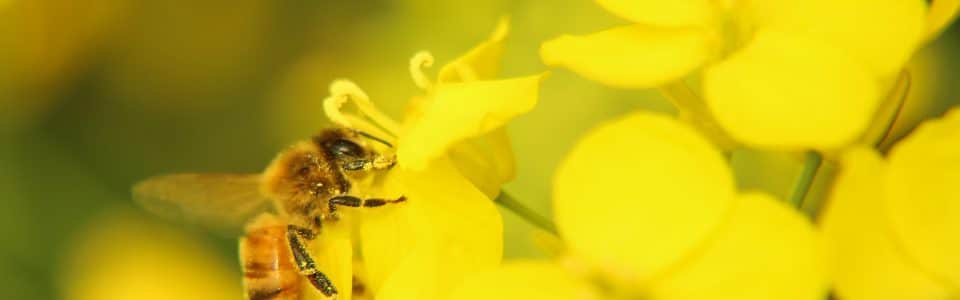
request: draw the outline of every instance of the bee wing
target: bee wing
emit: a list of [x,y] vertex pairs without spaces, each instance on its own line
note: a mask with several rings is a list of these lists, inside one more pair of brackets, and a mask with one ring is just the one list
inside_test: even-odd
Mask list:
[[146,210],[166,218],[196,224],[224,233],[237,233],[246,222],[258,213],[270,210],[272,206],[271,200],[260,192],[260,174],[175,174],[151,177],[133,186],[133,197]]

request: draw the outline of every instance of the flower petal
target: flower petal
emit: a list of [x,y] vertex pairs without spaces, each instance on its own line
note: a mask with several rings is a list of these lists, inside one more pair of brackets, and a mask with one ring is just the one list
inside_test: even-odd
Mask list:
[[712,47],[708,34],[704,31],[685,28],[660,28],[641,25],[634,25],[615,28],[583,36],[563,36],[546,42],[541,46],[540,55],[546,65],[565,67],[589,79],[613,86],[624,88],[646,88],[658,86],[686,75],[701,65],[709,57]]
[[653,299],[663,300],[682,299],[720,299],[763,300],[767,299],[808,300],[824,299],[827,287],[826,267],[819,249],[818,238],[812,226],[804,216],[768,195],[756,193],[739,196],[730,216],[711,242],[659,281],[653,284]]
[[937,37],[943,31],[956,19],[958,10],[960,10],[960,1],[956,0],[934,0],[930,5],[927,15],[927,40],[931,40]]
[[492,202],[460,175],[448,160],[439,160],[421,172],[404,169],[394,169],[387,180],[392,182],[387,187],[406,196],[407,201],[392,208],[386,207],[381,211],[367,213],[361,227],[361,245],[371,287],[375,290],[377,299],[434,299],[445,298],[454,286],[470,273],[493,268],[499,264],[502,253],[502,225],[500,216]]
[[487,41],[485,41],[475,47],[462,56],[443,66],[440,70],[438,76],[438,80],[441,84],[448,83],[463,82],[477,80],[487,80],[494,79],[499,73],[504,40],[509,31],[509,21],[505,18],[501,19],[496,28]]
[[846,50],[878,76],[892,75],[899,71],[916,49],[927,31],[925,2],[921,0],[875,0],[871,1],[853,0],[795,0],[765,1],[761,0],[751,2],[751,11],[761,27],[773,28],[806,34],[826,41],[835,46]]
[[822,220],[822,230],[826,238],[832,266],[836,292],[840,299],[856,300],[937,299],[949,299],[949,290],[919,270],[916,264],[908,261],[894,241],[882,205],[884,178],[887,173],[880,154],[865,148],[855,148],[843,156],[843,168],[837,179]]
[[[338,291],[338,299],[348,300],[352,299],[352,292],[354,272],[353,267],[353,249],[350,232],[350,228],[346,226],[326,226],[319,237],[311,242],[309,246],[318,270],[320,270],[329,277]],[[304,282],[303,287],[304,299],[314,299],[322,300],[329,299],[308,282]]]
[[812,148],[825,149],[838,147],[850,142],[865,130],[879,101],[877,85],[871,76],[851,60],[828,45],[804,37],[772,31],[761,31],[745,49],[707,70],[704,80],[704,87],[707,103],[721,125],[735,138],[746,144],[762,148]]
[[460,172],[466,178],[491,199],[496,198],[503,184],[513,179],[515,174],[515,163],[511,144],[505,127],[501,127],[483,135],[453,145],[448,152],[451,160]]
[[652,25],[671,26],[679,26],[702,25],[707,24],[712,16],[712,4],[707,0],[676,0],[670,1],[648,0],[597,0],[597,3],[612,13],[634,22]]
[[511,119],[532,110],[538,100],[539,84],[544,75],[536,75],[517,78],[441,85],[437,86],[432,99],[424,102],[419,117],[406,122],[405,131],[401,133],[398,149],[398,160],[400,165],[418,170],[425,168],[429,162],[443,154],[454,144],[470,138],[485,134],[503,126]]
[[718,151],[705,139],[688,126],[663,115],[648,113],[636,113],[594,129],[578,143],[559,167],[554,183],[554,197],[555,217],[559,230],[573,252],[589,262],[626,279],[642,279],[677,261],[705,239],[727,214],[733,198],[734,185],[731,172]]
[[890,154],[889,172],[885,184],[886,197],[888,208],[887,213],[893,224],[893,230],[901,241],[907,253],[923,267],[947,281],[954,287],[960,287],[960,213],[960,189],[956,188],[960,180],[960,109],[953,109],[944,118],[924,123],[908,137],[895,146]]
[[[376,295],[392,272],[396,270],[404,258],[409,256],[416,242],[412,235],[414,226],[412,223],[409,209],[401,207],[392,207],[388,206],[381,209],[366,211],[360,226],[360,242],[361,252],[367,278],[367,287]],[[384,195],[395,195],[400,193],[403,189],[398,179],[389,178],[384,181],[391,186],[384,189]],[[402,172],[399,168],[396,172]],[[404,206],[411,203],[405,203]]]
[[558,265],[546,262],[524,261],[508,263],[497,269],[476,274],[470,277],[454,291],[451,299],[460,300],[511,299],[544,300],[556,300],[600,299],[585,281],[579,280]]

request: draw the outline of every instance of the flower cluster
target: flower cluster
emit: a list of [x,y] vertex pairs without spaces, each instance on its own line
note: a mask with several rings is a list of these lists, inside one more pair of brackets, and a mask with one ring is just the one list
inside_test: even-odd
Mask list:
[[[554,180],[555,219],[568,250],[564,257],[554,262],[523,262],[477,275],[458,290],[456,299],[488,299],[502,293],[523,295],[530,299],[819,299],[825,293],[827,273],[814,226],[798,212],[767,194],[737,190],[729,167],[719,151],[691,127],[662,115],[638,112],[600,126],[584,137],[562,164]],[[545,290],[557,293],[538,293]]]
[[[331,96],[324,101],[325,114],[336,124],[373,134],[396,146],[397,165],[384,179],[362,189],[373,195],[402,195],[411,200],[399,207],[367,212],[359,223],[359,239],[365,284],[374,291],[377,299],[442,299],[469,273],[494,267],[500,263],[502,248],[502,226],[500,216],[491,200],[499,194],[500,186],[514,176],[512,154],[504,126],[511,119],[532,109],[536,104],[541,75],[495,80],[508,24],[504,19],[488,40],[441,68],[435,82],[422,69],[433,65],[433,57],[427,52],[419,52],[410,60],[410,72],[414,82],[425,93],[411,98],[402,123],[395,121],[377,109],[363,91],[350,81],[338,80],[330,86]],[[343,234],[337,237],[322,237],[314,249],[330,263],[319,265],[337,271],[334,283],[338,286],[352,286],[352,255],[350,234]],[[360,114],[345,113],[346,103],[354,103]],[[341,244],[338,248],[323,245]]]
[[[866,2],[853,0],[711,1],[598,0],[601,6],[635,23],[584,36],[565,36],[543,43],[540,55],[548,65],[562,66],[593,80],[623,88],[658,88],[679,107],[680,117],[638,111],[596,127],[582,138],[558,168],[553,184],[554,216],[563,250],[553,260],[500,263],[502,224],[492,204],[502,185],[513,177],[513,160],[504,125],[512,118],[533,109],[542,75],[494,80],[506,27],[503,22],[487,42],[441,68],[435,82],[422,71],[434,62],[428,52],[417,53],[409,65],[415,84],[426,93],[412,98],[401,124],[378,111],[358,87],[347,81],[335,81],[324,107],[333,123],[378,134],[397,146],[398,168],[369,189],[378,193],[408,195],[411,204],[363,216],[359,240],[366,279],[378,299],[823,299],[830,295],[844,299],[942,299],[956,297],[960,286],[960,222],[953,183],[960,182],[960,110],[922,126],[884,157],[875,147],[895,119],[888,116],[904,98],[910,84],[902,68],[916,50],[942,30],[958,9],[956,3],[892,0]],[[726,154],[741,146],[787,152],[807,149],[813,159],[801,175],[791,200],[802,203],[823,159],[840,170],[822,214],[801,211],[797,205],[763,192],[739,189]],[[352,101],[362,114],[343,114],[343,105]],[[702,82],[702,89],[689,89],[687,79]]]
[[899,142],[886,157],[868,147],[858,147],[849,151],[843,158],[844,169],[837,180],[822,225],[830,250],[837,293],[843,299],[948,299],[957,297],[960,284],[960,259],[956,254],[960,249],[960,213],[957,202],[960,198],[956,185],[960,180],[960,109],[955,108],[942,118],[924,123],[905,139]]
[[[502,20],[487,40],[428,75],[435,58],[424,51],[411,58],[408,71],[421,94],[411,96],[401,122],[382,112],[358,85],[348,80],[334,80],[323,103],[325,116],[337,126],[359,130],[382,140],[396,156],[396,165],[380,177],[365,180],[358,189],[372,197],[406,197],[404,204],[373,210],[345,210],[342,222],[329,226],[310,246],[318,265],[341,290],[340,299],[360,298],[351,288],[361,281],[366,296],[384,300],[415,299],[798,299],[960,299],[960,108],[920,125],[900,141],[887,134],[911,84],[904,64],[955,19],[960,2],[911,0],[597,0],[598,5],[632,23],[587,35],[565,35],[542,43],[539,54],[546,65],[560,67],[609,86],[630,89],[658,88],[677,107],[677,116],[638,110],[595,126],[576,143],[559,165],[553,178],[552,203],[559,251],[550,259],[502,262],[503,223],[496,206],[504,185],[515,177],[515,163],[506,127],[511,120],[536,108],[544,74],[498,79],[508,22]],[[742,187],[730,163],[730,152],[744,147],[793,155],[805,151],[808,158],[789,200]],[[814,177],[826,178],[824,205],[802,211]],[[305,285],[307,299],[325,297]],[[878,147],[883,142],[894,145],[891,149]]]
[[[931,8],[921,1],[884,1],[873,3],[853,1],[598,1],[616,14],[639,23],[585,36],[567,36],[544,43],[541,53],[546,64],[565,66],[586,77],[618,87],[661,87],[670,96],[688,99],[696,94],[682,88],[684,77],[700,69],[705,100],[678,101],[687,124],[663,115],[638,112],[599,126],[584,137],[559,167],[554,182],[555,218],[566,250],[556,260],[510,262],[500,268],[474,273],[452,293],[454,299],[516,298],[521,299],[822,299],[830,293],[844,299],[942,299],[956,296],[960,266],[954,256],[959,230],[951,182],[959,180],[954,162],[960,153],[958,113],[922,126],[890,153],[888,166],[872,147],[876,141],[864,137],[885,98],[902,98],[897,75],[914,50],[942,29],[957,6],[938,3]],[[723,151],[739,145],[784,150],[812,149],[842,154],[840,175],[833,187],[823,219],[819,223],[772,196],[760,192],[738,191]]]
[[[540,52],[546,64],[566,67],[587,78],[621,88],[659,88],[678,105],[681,120],[640,111],[599,126],[583,137],[561,164],[554,179],[554,214],[565,251],[554,260],[509,262],[500,268],[474,274],[454,292],[454,299],[514,298],[519,299],[811,299],[950,299],[960,296],[960,247],[960,195],[954,186],[960,181],[960,109],[949,112],[943,119],[926,122],[884,156],[876,147],[895,118],[886,116],[903,98],[909,82],[899,73],[916,49],[939,33],[956,13],[957,3],[949,1],[799,1],[635,1],[598,0],[599,5],[635,23],[584,36],[564,36],[544,43]],[[738,191],[724,153],[739,146],[784,151],[809,150],[812,158],[798,181],[793,199],[802,202],[824,156],[840,169],[822,214],[807,215],[782,200],[758,191]],[[703,101],[684,82],[692,75],[702,84]]]
[[[746,145],[765,148],[830,150],[850,144],[866,129],[884,93],[915,49],[941,31],[957,7],[949,1],[937,1],[929,10],[924,1],[789,0],[769,1],[718,1],[696,0],[668,1],[598,0],[600,4],[612,12],[638,24],[615,28],[586,36],[565,36],[543,43],[541,54],[547,64],[567,67],[585,77],[618,87],[643,88],[668,85],[690,75],[698,75],[702,80],[705,105],[727,133]],[[682,103],[687,107],[696,103]]]

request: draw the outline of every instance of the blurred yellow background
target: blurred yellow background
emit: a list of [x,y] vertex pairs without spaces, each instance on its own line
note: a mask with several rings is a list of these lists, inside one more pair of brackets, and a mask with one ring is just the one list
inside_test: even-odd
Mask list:
[[[340,77],[355,80],[382,108],[398,117],[407,99],[417,91],[406,70],[409,57],[419,50],[431,50],[439,62],[450,60],[485,38],[501,16],[509,16],[513,24],[502,69],[505,77],[544,71],[537,52],[541,41],[566,33],[589,33],[621,22],[590,1],[511,0],[469,1],[419,0],[324,1],[211,0],[201,1],[118,0],[62,1],[54,0],[0,0],[0,299],[109,299],[88,296],[98,289],[76,282],[116,274],[119,286],[147,286],[156,281],[156,291],[197,288],[194,281],[163,269],[197,265],[197,276],[211,281],[206,292],[220,290],[222,295],[240,295],[235,239],[214,236],[194,227],[166,222],[140,212],[129,198],[130,185],[150,175],[175,172],[259,172],[279,149],[328,125],[320,107],[330,81]],[[673,113],[673,108],[654,91],[615,90],[581,78],[565,70],[557,70],[543,83],[539,107],[509,125],[518,165],[518,178],[504,189],[548,217],[552,176],[555,166],[582,133],[599,122],[639,108]],[[960,102],[960,31],[955,27],[915,57],[909,68],[914,80],[908,104],[894,134],[902,135],[915,123]],[[742,150],[732,157],[741,187],[764,190],[784,197],[801,162],[796,157]],[[509,258],[543,256],[531,238],[532,227],[505,210],[505,255]],[[145,299],[126,289],[110,299]],[[142,266],[125,255],[143,252]],[[96,255],[112,249],[120,255],[108,257]],[[143,281],[122,281],[144,275]]]

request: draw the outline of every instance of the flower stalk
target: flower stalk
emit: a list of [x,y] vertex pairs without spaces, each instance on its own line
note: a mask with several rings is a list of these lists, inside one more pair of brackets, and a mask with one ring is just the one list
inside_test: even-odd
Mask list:
[[498,205],[512,212],[531,224],[536,226],[541,229],[556,235],[558,232],[554,223],[545,217],[539,214],[532,209],[526,206],[522,203],[518,201],[505,191],[501,191],[494,201]]
[[804,200],[809,192],[816,176],[816,174],[822,164],[823,157],[819,152],[813,151],[808,151],[805,155],[805,159],[803,168],[794,186],[793,192],[791,194],[790,203],[795,207],[800,208],[803,206]]

